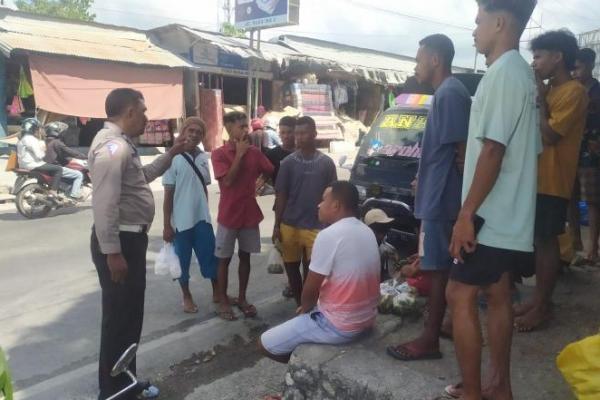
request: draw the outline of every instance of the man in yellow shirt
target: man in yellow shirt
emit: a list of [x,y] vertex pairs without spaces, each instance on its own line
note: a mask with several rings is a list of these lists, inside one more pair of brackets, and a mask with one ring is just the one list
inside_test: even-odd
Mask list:
[[551,316],[551,300],[560,267],[560,254],[558,236],[564,233],[568,206],[572,193],[578,165],[578,157],[586,119],[588,98],[585,87],[577,80],[572,79],[571,73],[574,69],[578,47],[576,38],[567,30],[545,32],[533,40],[530,45],[534,55],[533,67],[536,73],[539,93],[540,124],[544,150],[539,159],[538,170],[538,191],[535,230],[536,288],[532,302],[519,307],[515,311],[517,318],[515,323],[519,331],[528,332],[537,328]]

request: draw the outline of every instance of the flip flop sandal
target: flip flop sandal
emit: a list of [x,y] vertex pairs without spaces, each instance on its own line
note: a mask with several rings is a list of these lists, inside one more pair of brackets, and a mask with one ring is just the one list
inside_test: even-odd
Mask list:
[[226,321],[232,322],[230,321],[235,321],[238,319],[235,315],[232,310],[230,311],[215,311],[215,314],[220,318]]
[[451,397],[451,398],[458,399],[462,396],[462,389],[463,385],[461,381],[460,383],[455,384],[446,386],[444,389],[445,394]]
[[391,346],[387,347],[387,353],[394,358],[401,361],[408,361],[431,360],[435,360],[440,359],[443,357],[441,352],[437,351],[419,355],[416,355],[409,351],[407,347],[403,345],[395,346],[396,347]]
[[[446,386],[444,390],[446,396],[450,396],[446,398],[457,399],[461,399],[463,392],[462,393],[463,383],[461,382],[453,385]],[[487,398],[482,396],[482,400],[490,400]]]
[[257,311],[254,305],[250,304],[243,305],[241,304],[237,304],[238,309],[242,312],[245,318],[253,318],[257,316]]
[[290,287],[288,285],[282,292],[282,296],[286,298],[293,298],[294,296],[294,295]]
[[194,305],[194,307],[190,309],[186,309],[184,304],[183,306],[184,310],[183,308],[184,313],[190,314],[194,314],[199,312],[199,309],[197,305]]

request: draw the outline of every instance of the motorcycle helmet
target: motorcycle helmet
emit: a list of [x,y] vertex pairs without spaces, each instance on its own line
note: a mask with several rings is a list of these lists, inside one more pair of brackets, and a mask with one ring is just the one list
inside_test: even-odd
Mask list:
[[65,131],[69,128],[68,124],[65,123],[60,121],[56,121],[46,125],[45,128],[46,137],[49,138],[60,138]]
[[42,126],[40,122],[35,118],[27,118],[22,121],[21,126],[21,136],[28,135],[35,135],[39,130]]

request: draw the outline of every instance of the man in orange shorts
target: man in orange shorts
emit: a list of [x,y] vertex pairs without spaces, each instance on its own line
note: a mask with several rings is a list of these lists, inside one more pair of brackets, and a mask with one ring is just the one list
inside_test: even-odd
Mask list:
[[303,259],[307,261],[304,265],[304,279],[307,275],[309,262],[314,241],[322,226],[318,219],[318,207],[323,192],[331,183],[337,180],[336,168],[333,160],[316,149],[316,138],[317,134],[315,122],[311,117],[302,117],[296,122],[295,133],[297,151],[285,158],[281,163],[276,182],[275,223],[273,234],[273,241],[279,240],[282,245],[284,262],[291,290],[298,305],[300,305],[303,281],[300,271],[300,264]]

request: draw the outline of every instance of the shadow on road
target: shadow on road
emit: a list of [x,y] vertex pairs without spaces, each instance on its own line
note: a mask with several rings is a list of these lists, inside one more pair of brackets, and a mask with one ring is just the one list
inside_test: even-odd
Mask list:
[[[66,208],[52,211],[45,217],[39,219],[55,218],[60,216],[71,215],[77,214],[92,209],[91,205],[72,208]],[[0,214],[0,221],[12,221],[29,220],[21,215],[16,210],[12,213],[8,213],[10,212]]]

